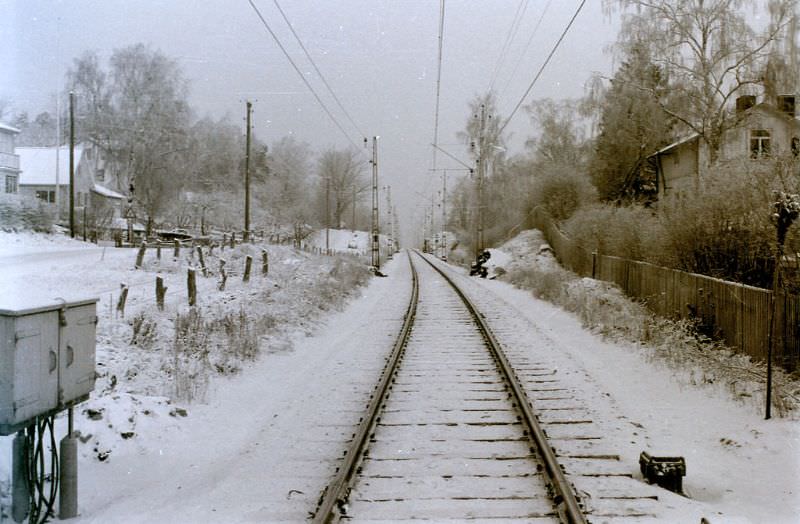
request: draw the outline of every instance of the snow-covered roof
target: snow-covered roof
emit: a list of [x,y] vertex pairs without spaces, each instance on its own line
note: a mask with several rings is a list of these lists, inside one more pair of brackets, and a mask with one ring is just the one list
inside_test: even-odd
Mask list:
[[[112,221],[111,227],[114,229],[127,229],[128,220],[120,217],[115,217]],[[138,232],[142,232],[146,230],[145,226],[138,222],[133,221],[132,225],[132,229]]]
[[[56,152],[58,148],[58,184],[69,184],[69,146],[63,146],[59,148],[53,147],[15,147],[15,153],[19,156],[21,172],[19,178],[19,185],[56,185]],[[79,145],[75,147],[75,161],[81,157],[83,146]]]
[[668,145],[652,154],[651,157],[656,156],[662,154],[683,144],[691,141],[700,137],[698,133],[693,133],[685,137],[669,145]]
[[0,130],[8,131],[14,133],[19,133],[22,132],[18,129],[4,123],[0,122]]
[[126,197],[119,193],[100,185],[95,183],[92,188],[92,191],[102,196],[110,198],[119,199],[125,199]]

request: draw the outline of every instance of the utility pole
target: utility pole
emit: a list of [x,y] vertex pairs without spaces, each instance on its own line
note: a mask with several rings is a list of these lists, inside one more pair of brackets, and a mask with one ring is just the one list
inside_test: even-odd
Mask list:
[[249,242],[250,222],[250,157],[251,135],[251,123],[252,103],[248,100],[246,103],[246,144],[245,167],[245,210],[244,225],[243,242]]
[[354,232],[356,229],[356,199],[357,195],[355,182],[352,189],[352,217],[351,228]]
[[56,221],[60,223],[61,217],[62,198],[60,196],[60,157],[61,135],[60,95],[57,90],[56,99],[56,148],[56,167],[55,171],[56,175],[56,190],[55,194],[56,214]]
[[398,232],[397,209],[395,205],[392,205],[393,225],[392,235],[395,252],[399,252],[399,236]]
[[386,194],[387,205],[388,225],[389,230],[388,247],[388,258],[391,259],[394,252],[394,224],[392,212],[391,190],[391,186],[385,186]]
[[478,150],[477,197],[476,244],[476,258],[483,250],[484,246],[483,217],[483,184],[485,172],[486,159],[485,136],[484,137],[486,121],[485,105],[481,103],[480,110],[479,135]]
[[442,231],[441,235],[442,253],[441,258],[443,261],[447,261],[447,249],[446,226],[447,222],[446,205],[447,183],[447,170],[444,170],[443,173],[442,206]]
[[75,138],[74,133],[74,92],[70,91],[69,97],[70,125],[70,141],[69,164],[69,217],[70,237],[75,238],[74,208],[74,184],[75,186],[74,159]]
[[325,205],[326,213],[326,255],[330,253],[330,221],[330,176],[325,176],[326,184],[326,207]]
[[376,270],[380,269],[379,234],[379,216],[378,173],[378,165],[377,142],[378,136],[373,136],[372,172],[372,222],[371,261],[372,265]]

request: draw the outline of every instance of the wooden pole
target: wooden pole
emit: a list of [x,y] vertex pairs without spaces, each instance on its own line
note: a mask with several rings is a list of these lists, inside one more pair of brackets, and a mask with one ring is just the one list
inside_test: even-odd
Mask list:
[[124,313],[128,291],[128,286],[122,282],[121,287],[121,292],[118,301],[117,306],[117,310],[124,319]]
[[268,258],[268,253],[266,250],[262,249],[262,274],[267,276],[269,267]]
[[246,143],[245,166],[245,211],[243,241],[247,242],[249,238],[250,222],[250,155],[251,133],[251,123],[252,103],[247,100],[246,105],[247,116],[246,117]]
[[226,262],[224,259],[220,259],[220,269],[219,267],[220,280],[217,288],[221,291],[224,291],[227,279],[227,274],[225,268]]
[[164,311],[164,302],[165,296],[167,289],[164,285],[162,276],[157,276],[155,290],[157,306],[160,311]]
[[196,306],[196,270],[190,267],[187,272],[187,280],[188,302],[191,307]]
[[147,245],[143,240],[138,251],[135,264],[135,269],[139,269],[142,267],[145,254]]
[[197,246],[196,249],[203,276],[206,277],[207,275],[207,271],[201,246]]
[[74,110],[74,93],[70,91],[69,95],[70,129],[69,165],[69,225],[71,238],[75,238],[75,219],[74,214],[75,186],[75,164],[74,157],[75,141]]
[[243,276],[243,282],[249,282],[250,275],[252,263],[252,256],[248,255],[245,260],[245,268]]

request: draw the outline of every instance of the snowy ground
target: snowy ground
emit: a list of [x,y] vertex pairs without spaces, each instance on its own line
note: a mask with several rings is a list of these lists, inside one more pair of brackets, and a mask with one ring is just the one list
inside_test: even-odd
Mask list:
[[[500,281],[478,279],[481,285],[500,296],[539,326],[545,326],[545,331],[573,361],[585,369],[600,392],[598,402],[593,406],[601,415],[609,435],[613,435],[620,453],[635,471],[639,453],[645,449],[655,454],[685,456],[688,472],[683,484],[689,497],[704,502],[727,516],[710,522],[800,523],[800,416],[795,410],[786,417],[763,421],[763,405],[749,396],[735,395],[728,385],[698,380],[706,371],[689,358],[675,363],[659,358],[657,351],[639,343],[608,339],[587,329],[577,317],[548,302],[532,299],[530,292]],[[522,234],[502,248],[507,266],[522,264],[546,271],[558,267],[538,230]],[[587,286],[602,294],[608,303],[619,300],[619,294],[596,282],[577,278],[569,284]],[[757,379],[753,385],[740,384],[741,390],[756,389],[762,385]],[[503,259],[493,253],[493,260]]]
[[[96,294],[102,298],[99,304],[97,395],[80,409],[76,427],[87,441],[80,448],[80,522],[263,522],[279,520],[301,521],[312,507],[329,470],[331,451],[341,450],[344,429],[335,422],[342,413],[358,414],[359,406],[340,399],[363,398],[371,375],[380,367],[380,350],[392,343],[394,326],[402,313],[409,287],[404,256],[398,256],[384,268],[390,278],[375,279],[342,311],[337,311],[345,281],[355,286],[348,270],[334,268],[333,259],[296,252],[286,247],[270,246],[270,277],[261,279],[256,257],[252,287],[246,287],[235,274],[229,278],[227,295],[216,294],[216,276],[200,280],[201,310],[211,318],[253,307],[261,318],[271,312],[270,329],[259,337],[260,355],[252,360],[241,358],[227,363],[238,369],[213,374],[198,390],[183,389],[183,399],[176,395],[180,375],[173,367],[174,333],[169,327],[184,306],[186,257],[172,262],[170,250],[159,265],[150,254],[144,270],[133,270],[135,251],[96,248],[72,241],[2,235],[0,242],[0,288],[4,293],[28,293],[40,296]],[[685,455],[689,467],[685,485],[688,495],[727,516],[710,522],[792,523],[800,512],[800,431],[796,417],[763,421],[759,404],[732,395],[726,386],[693,383],[691,370],[681,373],[637,343],[610,340],[583,327],[578,317],[499,280],[475,280],[543,328],[574,364],[585,369],[599,395],[593,406],[633,474],[638,470],[638,453],[647,450]],[[556,267],[537,233],[527,232],[492,256],[497,266],[518,264]],[[155,319],[162,342],[141,338],[132,345],[133,318]],[[169,288],[166,312],[154,312],[152,290],[155,274],[163,275]],[[118,318],[113,308],[122,281],[132,286],[125,319]],[[8,487],[8,438],[0,438],[0,491]],[[239,273],[244,250],[224,252],[232,271]],[[219,348],[210,348],[209,359],[220,365]],[[327,299],[318,300],[312,290],[322,290]]]
[[[370,233],[366,231],[342,229],[321,229],[313,232],[303,241],[303,245],[325,250],[327,248],[336,253],[366,255],[370,254],[371,244]],[[388,237],[381,234],[379,238],[381,252],[381,256],[384,257],[388,247]]]
[[[159,260],[154,249],[148,251],[142,269],[133,269],[137,250],[104,248],[55,236],[2,233],[0,240],[0,306],[10,308],[52,301],[56,296],[68,300],[99,296],[97,339],[97,384],[91,399],[77,408],[76,427],[81,439],[81,469],[116,463],[123,457],[149,452],[179,434],[197,406],[217,398],[218,390],[226,388],[265,354],[278,355],[290,352],[297,341],[320,328],[321,316],[336,310],[370,277],[363,261],[354,258],[324,257],[297,251],[285,246],[243,246],[204,254],[209,276],[198,276],[198,315],[190,315],[187,307],[186,270],[193,266],[201,273],[198,257],[185,248],[177,259],[172,258],[172,249],[163,249]],[[8,508],[11,437],[0,437],[0,522]],[[155,309],[154,287],[156,275],[162,277],[168,289],[164,312]],[[123,282],[130,288],[124,317],[115,309]],[[220,261],[224,258],[228,277],[225,291],[218,290]],[[244,257],[254,256],[250,283],[243,283]],[[269,275],[261,275],[261,247],[269,252]],[[103,474],[82,476],[81,482],[93,480],[107,486],[110,479]],[[64,434],[63,420],[58,420],[59,438]],[[83,493],[104,493],[95,487]],[[180,334],[175,326],[182,323],[186,327]]]

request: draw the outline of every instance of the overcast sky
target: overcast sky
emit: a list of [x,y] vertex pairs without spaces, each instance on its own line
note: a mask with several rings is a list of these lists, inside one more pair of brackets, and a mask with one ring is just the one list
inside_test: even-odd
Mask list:
[[[319,151],[351,144],[325,114],[272,39],[247,0],[0,0],[0,97],[10,100],[15,111],[26,110],[32,115],[44,110],[54,111],[54,98],[73,59],[89,48],[107,58],[114,49],[141,41],[177,60],[190,83],[192,107],[200,114],[243,120],[245,99],[254,101],[254,132],[268,143],[290,133]],[[406,242],[421,225],[424,196],[441,188],[441,176],[431,174],[438,42],[439,0],[278,0],[314,60],[359,128],[355,130],[329,96],[283,21],[272,0],[254,0],[259,10],[353,141],[361,143],[360,131],[368,136],[379,135],[380,185],[391,184]],[[524,7],[518,29],[495,82],[502,119],[514,108],[581,0],[446,0],[439,142],[456,156],[468,161],[466,148],[456,144],[456,133],[465,127],[470,99],[487,90],[517,9]],[[540,98],[571,98],[581,96],[591,71],[612,72],[612,58],[605,49],[615,39],[618,23],[603,16],[599,0],[589,0],[525,103]],[[534,133],[526,114],[520,110],[508,128],[514,134],[508,153],[519,152],[525,139]],[[440,154],[439,167],[462,167]],[[522,54],[532,34],[531,46]],[[541,25],[533,32],[544,12]]]

